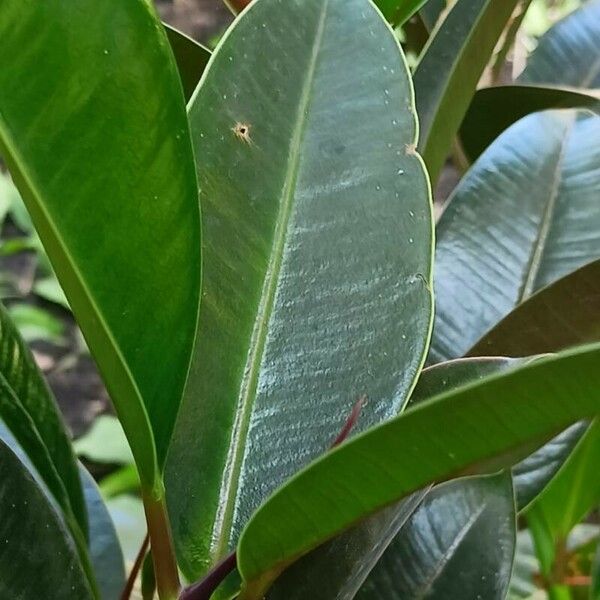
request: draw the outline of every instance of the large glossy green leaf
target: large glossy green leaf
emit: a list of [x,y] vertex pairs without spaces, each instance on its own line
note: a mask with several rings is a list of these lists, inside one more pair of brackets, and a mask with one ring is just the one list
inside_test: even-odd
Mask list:
[[420,124],[419,148],[426,162],[432,181],[436,181],[476,89],[477,84],[495,46],[518,0],[458,0],[444,19],[437,25],[421,55],[413,76]]
[[600,189],[600,148],[596,141],[600,135],[600,117],[568,111],[552,111],[530,115],[513,125],[482,155],[457,187],[438,224],[435,285],[436,297],[436,315],[430,360],[434,362],[464,355],[487,331],[534,292],[600,256],[600,205],[597,200]]
[[504,600],[510,578],[515,540],[515,516],[511,477],[508,471],[495,476],[454,481],[434,488],[407,524],[402,528],[369,577],[357,598],[364,600],[396,600],[400,598],[439,600],[454,598],[463,600],[492,599]]
[[540,40],[538,45],[530,57],[525,70],[519,79],[521,83],[536,84],[542,83],[587,88],[600,88],[600,0],[588,0],[578,9],[553,26]]
[[432,482],[440,482],[456,476],[486,474],[515,463],[560,430],[573,422],[600,413],[600,371],[596,368],[600,357],[600,344],[544,358],[441,395],[407,410],[402,415],[374,428],[337,448],[296,475],[268,499],[255,513],[242,533],[238,547],[238,567],[246,585],[240,600],[257,599],[285,566],[319,544],[373,512]]
[[414,152],[416,123],[409,77],[396,38],[369,0],[257,0],[238,19],[215,52],[189,110],[196,147],[204,221],[203,301],[196,354],[169,458],[167,480],[169,505],[181,564],[191,580],[234,546],[240,531],[255,507],[282,482],[329,447],[359,396],[369,396],[358,426],[364,428],[396,414],[403,406],[419,372],[428,339],[431,317],[432,224],[428,186],[422,162]]
[[600,341],[600,259],[578,269],[537,292],[511,312],[469,350],[471,356],[493,355],[510,356],[523,356],[553,352],[572,346],[588,342]]
[[[435,599],[460,598],[466,600],[479,598],[504,600],[510,577],[516,535],[515,507],[511,474],[507,471],[491,477],[462,479],[435,487],[402,526],[367,579],[358,597],[364,600],[394,600],[398,598],[422,598]],[[509,359],[463,359],[440,364],[424,370],[411,399],[411,405],[466,383],[506,369],[519,363]]]
[[189,364],[198,313],[199,279],[199,213],[195,172],[183,96],[167,38],[149,2],[139,0],[78,1],[76,7],[68,0],[3,0],[0,11],[0,150],[9,166],[88,343],[99,366],[140,467],[140,475],[147,486],[153,485],[166,453]]
[[[587,342],[600,341],[600,322],[599,318],[600,300],[600,261],[594,261],[539,291],[515,309],[479,341],[468,353],[472,356],[489,355],[520,356],[555,352],[567,347]],[[515,470],[515,486],[518,506],[521,510],[532,501],[554,475],[586,429],[585,423],[571,427],[517,466]]]
[[92,477],[83,466],[80,466],[80,475],[84,491],[90,531],[89,552],[100,594],[101,600],[118,600],[125,585],[125,572],[123,555],[112,520],[98,488]]
[[0,417],[24,450],[67,517],[75,517],[77,524],[70,518],[70,526],[77,527],[87,536],[87,518],[75,458],[56,403],[29,350],[19,335],[4,307],[0,304]]
[[4,440],[0,439],[0,533],[0,598],[15,599],[51,598],[57,600],[90,600],[94,597],[79,559],[76,548],[64,523],[50,497]]
[[460,132],[462,145],[466,155],[471,161],[475,161],[483,152],[505,130],[524,116],[539,111],[558,108],[584,108],[600,113],[600,91],[556,86],[530,85],[503,85],[479,89],[475,94],[463,121]]
[[[329,600],[354,597],[383,551],[394,537],[393,545],[386,553],[396,554],[394,548],[411,544],[415,528],[413,524],[421,518],[421,503],[428,491],[428,487],[407,499],[374,515],[296,562],[278,579],[268,595],[269,600],[300,600],[305,598]],[[411,405],[441,392],[515,364],[511,359],[471,359],[454,361],[427,369],[421,375],[411,398]],[[486,498],[476,481],[472,490],[468,489],[462,506],[473,505],[475,497],[480,498],[479,507],[488,514],[485,508]],[[494,485],[494,492],[503,492],[503,500],[513,502],[512,483],[503,479],[507,485]],[[471,524],[470,535],[478,535],[474,532],[482,525],[476,518]],[[367,590],[379,589],[381,583],[380,578],[376,576],[376,582],[367,586]],[[455,540],[455,554],[460,555],[463,550],[460,540]],[[471,569],[476,578],[475,584],[479,583],[481,573]],[[401,597],[409,593],[406,589],[398,589]],[[445,504],[443,498],[438,498],[436,505]],[[498,571],[502,573],[502,565],[494,565]],[[452,496],[455,500],[459,494],[457,489]],[[433,548],[424,547],[423,555]],[[433,573],[422,570],[424,577]],[[499,514],[499,519],[505,519],[506,515]],[[430,540],[430,544],[436,545],[437,540]],[[468,518],[463,511],[461,517]],[[383,577],[387,580],[387,571]],[[487,524],[490,519],[483,519]]]
[[199,81],[211,55],[209,50],[191,38],[171,26],[164,24],[165,29],[176,61],[184,92],[186,100],[190,99]]

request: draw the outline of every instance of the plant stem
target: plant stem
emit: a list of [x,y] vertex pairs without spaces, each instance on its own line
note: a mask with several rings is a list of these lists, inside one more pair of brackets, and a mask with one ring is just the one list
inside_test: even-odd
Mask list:
[[160,600],[174,600],[178,598],[181,587],[175,557],[169,521],[166,508],[164,490],[159,493],[142,493],[155,572],[157,589]]
[[128,579],[121,595],[121,600],[129,600],[138,574],[149,546],[149,535],[146,534],[128,578]]
[[200,581],[190,586],[183,591],[179,600],[209,600],[212,594],[223,581],[228,574],[236,567],[237,559],[235,551],[234,551],[219,563]]

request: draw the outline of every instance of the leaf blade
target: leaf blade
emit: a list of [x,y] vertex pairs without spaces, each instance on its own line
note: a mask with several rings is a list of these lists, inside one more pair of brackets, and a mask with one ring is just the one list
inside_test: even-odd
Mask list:
[[[187,371],[197,315],[199,279],[199,216],[194,168],[183,99],[166,38],[150,6],[141,0],[125,3],[110,1],[100,7],[94,2],[79,3],[76,12],[59,0],[41,4],[11,1],[3,3],[0,20],[3,41],[0,60],[11,67],[2,70],[0,101],[0,144],[75,314],[93,352],[126,429],[146,486],[154,485],[163,461]],[[170,298],[157,318],[147,321],[147,308],[160,299]],[[31,72],[39,74],[31,86],[22,86],[20,80]],[[115,21],[127,35],[115,35]],[[36,31],[36,44],[29,44],[31,31]],[[106,220],[116,212],[119,219]],[[163,351],[167,339],[170,351]],[[139,225],[143,213],[144,227]]]
[[[515,543],[516,525],[512,477],[509,470],[493,476],[452,481],[432,488],[401,527],[366,580],[358,595],[359,599],[381,600],[399,598],[427,598],[431,600],[453,597],[497,599],[503,600],[509,584]],[[501,358],[495,359],[459,359],[424,369],[411,399],[411,405],[424,401],[431,397],[518,365],[519,361]]]
[[413,76],[420,124],[419,147],[430,172],[431,180],[435,182],[470,103],[481,75],[498,40],[515,7],[518,0],[499,2],[492,0],[458,0],[432,33],[421,55]]
[[[198,156],[205,229],[203,306],[198,335],[199,342],[167,472],[171,513],[180,560],[189,579],[197,578],[232,548],[246,518],[269,490],[330,445],[358,396],[367,393],[372,400],[361,416],[361,427],[399,411],[421,366],[430,326],[431,215],[427,183],[422,163],[411,148],[417,133],[409,77],[396,39],[373,5],[365,0],[316,0],[284,2],[257,0],[240,17],[215,52],[189,108]],[[369,323],[358,317],[374,287],[381,296]],[[356,86],[363,74],[372,79],[373,86]],[[414,308],[414,314],[400,310],[403,303]],[[197,505],[182,500],[194,493]],[[311,416],[314,410],[321,416],[317,424]],[[405,336],[404,349],[395,342]]]
[[67,600],[75,597],[90,600],[94,597],[80,562],[77,551],[65,525],[46,494],[4,439],[0,439],[0,502],[3,516],[0,527],[3,543],[0,548],[0,595],[7,598],[23,598],[46,597],[49,593],[58,600]]
[[[550,111],[529,115],[509,128],[487,149],[458,186],[438,223],[435,288],[437,301],[434,330],[429,361],[435,362],[464,355],[493,326],[537,290],[600,256],[600,241],[595,233],[600,216],[595,199],[600,182],[594,175],[600,156],[596,145],[590,142],[600,130],[600,117],[568,111]],[[530,175],[532,171],[539,174],[538,185],[531,187]],[[505,242],[511,238],[511,247]]]
[[[443,395],[422,404],[346,443],[298,474],[263,504],[245,528],[238,547],[238,567],[246,583],[246,599],[259,597],[284,565],[370,512],[374,511],[431,482],[462,474],[485,474],[512,463],[530,453],[534,439],[537,446],[556,431],[579,419],[597,414],[600,409],[600,397],[594,371],[600,348],[595,345],[549,357]],[[421,435],[439,421],[437,444],[432,447],[431,438]],[[345,495],[343,505],[336,500],[344,490],[353,492]],[[451,430],[442,426],[450,420],[456,425]],[[468,431],[468,445],[458,432]],[[404,470],[398,470],[398,456],[402,456]],[[301,501],[302,511],[290,511],[290,506],[299,506]],[[352,480],[360,483],[360,490],[351,484]],[[319,515],[327,514],[326,524]],[[495,454],[498,458],[487,463]]]

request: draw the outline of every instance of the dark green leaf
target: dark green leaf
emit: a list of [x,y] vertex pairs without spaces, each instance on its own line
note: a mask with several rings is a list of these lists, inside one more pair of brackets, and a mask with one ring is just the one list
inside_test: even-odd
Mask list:
[[430,360],[436,362],[464,355],[488,330],[536,291],[600,256],[600,205],[597,200],[600,193],[600,179],[597,175],[600,162],[600,117],[568,111],[551,111],[531,115],[519,121],[500,136],[476,162],[455,191],[438,224],[435,285],[436,297],[436,315]]
[[369,0],[257,0],[243,13],[216,50],[189,112],[196,146],[204,220],[203,305],[199,327],[197,351],[169,457],[167,477],[169,504],[181,565],[189,579],[196,578],[234,546],[242,527],[259,502],[297,470],[329,447],[359,396],[369,396],[358,426],[364,428],[396,414],[403,406],[419,372],[428,339],[431,316],[432,223],[428,187],[422,161],[414,152],[416,122],[407,67],[393,33]]
[[510,578],[515,540],[515,516],[511,477],[509,471],[495,476],[453,481],[434,488],[407,524],[402,528],[369,577],[357,598],[361,600],[397,600],[401,598],[439,600],[455,599],[468,600],[504,600]]
[[70,536],[68,530],[49,497],[27,468],[10,448],[4,440],[0,439],[0,533],[0,598],[17,599],[51,598],[55,600],[90,600],[94,598],[79,559],[75,545]]
[[[463,479],[435,487],[400,529],[367,579],[358,597],[365,600],[394,600],[398,598],[422,598],[435,599],[460,598],[466,600],[479,598],[504,600],[510,577],[515,541],[515,506],[510,471],[491,477]],[[518,361],[506,359],[466,359],[440,364],[423,371],[411,400],[411,405],[464,384],[516,365]]]
[[200,271],[199,214],[196,179],[183,95],[167,38],[149,2],[142,0],[77,1],[77,6],[63,0],[39,2],[4,0],[0,9],[0,150],[9,166],[88,343],[98,363],[127,434],[146,486],[153,486],[165,456],[186,377],[197,321]]
[[275,583],[267,595],[267,600],[328,600],[354,598],[365,579],[395,535],[414,514],[428,491],[427,487],[408,498],[369,517],[359,524],[319,547],[290,566]]
[[169,25],[165,24],[164,26],[176,61],[185,96],[186,100],[190,99],[199,82],[205,67],[211,55],[209,50],[188,36]]
[[529,59],[525,70],[519,79],[520,82],[530,84],[553,84],[584,88],[600,88],[600,0],[588,0],[578,9],[553,26],[541,39]]
[[588,342],[600,341],[600,260],[597,260],[569,274],[534,294],[510,313],[483,337],[468,353],[472,356],[490,355],[511,356],[523,356],[553,352],[572,346]]
[[[0,304],[0,417],[29,458],[67,517],[74,513],[81,531],[87,534],[87,522],[83,496],[75,458],[56,403],[36,365],[32,355],[17,332],[4,308]],[[75,526],[71,519],[70,526]]]
[[600,345],[594,345],[544,358],[441,395],[420,404],[388,422],[374,428],[337,448],[296,475],[268,499],[254,514],[242,533],[238,547],[238,568],[247,586],[239,600],[257,599],[285,566],[326,540],[368,515],[435,481],[440,482],[456,476],[486,474],[511,465],[528,455],[550,437],[575,421],[598,414],[600,410]]
[[463,148],[468,158],[473,162],[486,150],[501,133],[521,118],[534,112],[555,108],[586,108],[600,113],[600,91],[565,87],[534,85],[504,85],[480,89],[476,92],[461,126],[460,134]]
[[[372,516],[360,524],[320,547],[292,565],[277,581],[268,595],[269,600],[301,600],[309,597],[313,600],[354,597],[358,590],[386,547],[399,531],[399,543],[404,543],[407,530],[410,536],[414,514],[428,490],[424,489],[409,498]],[[454,361],[428,369],[423,372],[411,397],[411,404],[472,380],[518,363],[508,359]],[[512,502],[512,485],[509,480],[508,486],[503,489]]]
[[84,491],[90,531],[89,552],[102,600],[118,600],[125,584],[125,575],[123,555],[121,549],[112,520],[98,489],[91,475],[81,465],[80,474]]
[[518,0],[458,0],[441,23],[436,28],[422,54],[414,74],[414,82],[420,126],[419,148],[427,165],[432,181],[436,181],[473,96],[478,82],[496,44]]

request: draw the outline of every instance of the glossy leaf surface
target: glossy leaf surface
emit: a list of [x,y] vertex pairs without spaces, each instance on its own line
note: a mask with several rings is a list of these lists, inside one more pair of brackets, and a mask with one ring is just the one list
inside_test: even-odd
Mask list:
[[[4,0],[0,9],[0,146],[84,334],[105,379],[110,394],[127,433],[146,485],[153,485],[166,452],[188,368],[197,319],[199,288],[199,213],[196,178],[183,96],[166,36],[149,3],[142,0],[79,1],[76,8],[65,0],[34,1]],[[156,441],[157,460],[148,418]]]
[[600,88],[600,0],[589,0],[580,7],[551,28],[540,40],[536,48],[528,59],[527,67],[519,79],[523,83],[534,84],[539,83],[552,84],[585,88]]
[[416,121],[407,68],[394,34],[368,0],[257,0],[238,19],[215,52],[188,110],[196,146],[204,224],[203,299],[196,352],[170,455],[167,476],[169,506],[181,565],[189,579],[197,577],[235,545],[239,532],[254,509],[276,487],[331,445],[357,399],[366,394],[370,400],[360,416],[359,429],[396,414],[403,406],[419,372],[427,344],[431,318],[432,227],[428,186],[422,162],[414,152]]
[[544,110],[560,108],[584,108],[600,113],[600,91],[566,87],[535,85],[503,85],[479,89],[475,94],[460,129],[461,142],[466,155],[471,161],[475,161],[498,136],[515,122],[531,113]]
[[526,356],[557,351],[572,346],[588,342],[600,341],[600,259],[595,261],[569,274],[537,292],[520,305],[488,332],[468,353],[472,356],[492,355],[509,356]]
[[81,465],[80,474],[84,491],[90,531],[89,550],[90,557],[98,585],[101,600],[118,600],[125,585],[125,572],[123,555],[112,520],[98,488],[90,474]]
[[369,577],[357,598],[364,600],[396,600],[400,598],[439,600],[451,598],[474,600],[483,598],[504,600],[510,578],[515,539],[515,514],[510,471],[496,476],[453,481],[434,488],[407,524],[402,528]]
[[23,449],[65,513],[74,515],[83,534],[87,535],[87,521],[82,490],[73,451],[56,403],[37,366],[31,353],[16,330],[6,310],[0,304],[0,417]]
[[70,600],[74,599],[90,600],[94,597],[80,563],[77,551],[66,527],[49,496],[3,439],[0,439],[0,511],[2,515],[0,522],[0,598],[52,598],[58,600]]
[[404,500],[375,514],[316,549],[293,564],[279,577],[267,595],[267,600],[303,600],[307,598],[314,600],[338,600],[355,597],[365,580],[385,549],[418,508],[428,492],[427,488],[417,492]]
[[419,148],[427,165],[431,179],[435,182],[470,103],[481,75],[500,36],[518,0],[458,0],[443,20],[435,29],[422,53],[413,76],[420,124]]
[[185,34],[165,23],[164,27],[176,61],[186,100],[189,100],[195,89],[210,58],[211,54],[209,50]]
[[[455,598],[474,599],[479,598],[504,600],[510,577],[515,541],[515,508],[511,475],[508,471],[491,477],[462,479],[434,487],[400,529],[367,579],[358,597],[363,600],[394,600],[398,598],[419,598],[438,599]],[[411,406],[435,395],[516,365],[518,361],[506,359],[468,359],[447,362],[424,370],[411,399]]]
[[[244,530],[238,546],[238,568],[247,585],[242,600],[258,598],[285,566],[322,542],[373,512],[434,481],[438,482],[461,475],[485,474],[513,464],[527,455],[558,431],[576,421],[600,413],[600,371],[596,368],[600,357],[600,346],[595,345],[545,358],[443,394],[407,410],[402,415],[374,428],[334,450],[299,473],[269,498],[253,516]],[[427,434],[436,430],[435,439]]]
[[600,149],[596,142],[600,134],[600,117],[568,111],[551,111],[528,116],[509,128],[479,159],[459,184],[440,219],[437,230],[436,277],[436,315],[430,360],[435,362],[464,355],[488,330],[536,291],[600,256],[600,205],[597,201],[600,190],[600,179],[597,175],[600,164]]

